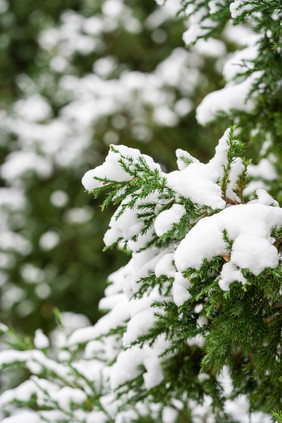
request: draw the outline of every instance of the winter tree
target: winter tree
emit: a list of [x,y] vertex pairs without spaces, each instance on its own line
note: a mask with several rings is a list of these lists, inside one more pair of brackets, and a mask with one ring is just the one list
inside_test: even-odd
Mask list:
[[176,149],[177,170],[167,171],[149,156],[136,149],[112,144],[104,163],[85,173],[82,180],[85,189],[96,197],[103,195],[102,209],[112,203],[117,206],[104,237],[106,249],[116,247],[130,256],[128,263],[109,276],[105,296],[98,305],[106,313],[96,324],[71,331],[57,312],[58,327],[49,340],[39,328],[32,343],[3,325],[1,329],[4,337],[13,347],[0,353],[0,363],[3,368],[15,365],[25,367],[31,375],[24,383],[2,393],[0,400],[4,423],[31,422],[77,422],[120,423],[124,422],[203,423],[268,423],[274,420],[281,422],[281,272],[281,238],[282,212],[279,206],[279,137],[281,130],[278,113],[280,53],[279,46],[279,2],[235,1],[224,2],[206,1],[199,2],[182,0],[180,11],[187,19],[188,28],[183,37],[186,44],[197,43],[228,31],[230,37],[244,36],[244,48],[234,53],[224,64],[223,75],[227,85],[205,97],[197,109],[197,118],[200,124],[226,125],[211,159],[205,164],[183,149]]

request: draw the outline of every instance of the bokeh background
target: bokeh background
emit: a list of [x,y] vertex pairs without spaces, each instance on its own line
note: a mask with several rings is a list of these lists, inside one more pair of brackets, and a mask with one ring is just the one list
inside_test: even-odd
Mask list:
[[215,46],[205,42],[199,42],[196,47],[185,48],[182,38],[184,23],[176,14],[178,7],[176,0],[168,0],[164,7],[157,6],[154,0],[9,0],[0,0],[0,92],[0,264],[1,320],[26,334],[32,334],[40,326],[46,334],[55,326],[54,309],[83,314],[93,323],[100,317],[97,306],[106,284],[107,276],[126,262],[127,258],[123,253],[115,251],[103,252],[103,235],[113,212],[110,208],[102,213],[98,202],[85,192],[80,182],[84,172],[102,163],[111,144],[124,144],[150,155],[168,171],[175,169],[175,150],[181,147],[205,162],[211,157],[220,133],[211,124],[207,129],[196,124],[195,109],[207,93],[223,86],[221,71],[222,65],[235,42],[226,35]]

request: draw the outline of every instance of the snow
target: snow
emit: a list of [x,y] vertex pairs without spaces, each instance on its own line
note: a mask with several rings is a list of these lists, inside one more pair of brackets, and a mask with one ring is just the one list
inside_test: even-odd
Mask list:
[[225,44],[221,41],[213,38],[212,37],[207,40],[202,39],[198,40],[195,46],[193,46],[193,49],[201,55],[208,57],[215,58],[219,58],[226,55],[226,48]]
[[86,423],[107,423],[108,419],[108,418],[103,412],[99,411],[95,411],[88,413],[88,414],[86,418]]
[[[258,54],[258,46],[254,43],[244,49],[238,51],[232,54],[226,61],[223,68],[223,75],[226,81],[230,81],[236,77],[236,76],[241,74],[247,71],[251,67],[253,67],[253,62],[256,58]],[[258,40],[256,37],[256,43]]]
[[45,335],[44,334],[41,329],[37,329],[35,333],[34,342],[34,344],[37,349],[43,349],[48,348],[49,344],[49,340],[47,336]]
[[67,377],[69,373],[69,369],[60,364],[55,361],[48,358],[45,354],[38,350],[29,350],[23,351],[9,350],[5,350],[0,352],[0,366],[4,366],[9,365],[13,363],[26,363],[27,367],[34,369],[33,365],[36,365],[36,373],[40,372],[43,368],[49,371],[53,372],[63,378]]
[[149,389],[159,384],[163,378],[163,373],[161,367],[159,356],[169,348],[170,344],[169,340],[165,340],[163,335],[160,335],[156,340],[153,347],[146,345],[141,349],[137,346],[134,346],[129,349],[120,352],[115,363],[112,367],[110,376],[112,389],[114,389],[126,382],[138,376],[141,371],[139,366],[143,364],[147,371],[143,374],[145,387]]
[[199,163],[199,160],[195,158],[189,153],[188,152],[181,149],[177,149],[176,151],[177,163],[178,169],[181,170],[185,169],[188,165],[190,163]]
[[180,99],[175,105],[174,109],[177,114],[182,117],[186,115],[193,110],[193,105],[192,101],[186,98],[182,98],[184,99]]
[[155,220],[154,227],[156,233],[159,237],[163,235],[169,231],[171,228],[172,230],[173,225],[178,223],[186,212],[186,211],[184,206],[180,204],[175,204],[168,210],[166,210],[160,213]]
[[155,273],[156,277],[160,277],[162,275],[166,276],[169,278],[174,276],[176,272],[175,267],[173,264],[174,254],[172,253],[167,253],[162,256],[158,261],[155,268]]
[[20,189],[14,188],[6,188],[2,187],[1,189],[0,187],[0,206],[1,208],[5,207],[11,210],[15,210],[22,209],[26,204],[26,202],[24,194]]
[[31,411],[24,410],[24,411],[17,412],[17,413],[10,417],[6,418],[2,420],[2,423],[41,423],[42,421],[38,413]]
[[47,231],[40,236],[39,243],[40,247],[44,250],[50,250],[54,248],[58,245],[60,238],[57,232],[53,231]]
[[111,219],[108,230],[105,234],[104,238],[104,242],[107,247],[113,244],[121,238],[125,240],[130,240],[134,236],[139,235],[142,227],[142,224],[137,217],[136,208],[132,209],[127,208],[117,220],[117,216],[121,209],[124,203],[128,201],[126,198],[126,201],[122,202],[116,212]]
[[247,269],[255,275],[259,275],[266,267],[275,268],[278,264],[278,251],[273,245],[274,240],[270,236],[272,228],[282,225],[282,210],[275,207],[268,206],[261,204],[248,204],[246,205],[238,205],[227,208],[216,214],[202,219],[197,223],[180,243],[175,252],[175,262],[177,269],[181,272],[189,268],[200,269],[204,259],[210,260],[214,257],[219,255],[228,254],[227,247],[223,238],[223,231],[226,230],[229,238],[233,243],[229,262],[224,265],[220,277],[220,286],[226,290],[231,282],[236,280],[245,283],[240,269]]
[[137,163],[139,157],[142,156],[152,171],[156,169],[161,170],[160,165],[156,164],[149,156],[145,155],[141,155],[140,150],[131,148],[124,146],[116,146],[112,145],[104,163],[94,169],[90,170],[86,172],[82,179],[82,183],[87,191],[92,191],[96,188],[103,186],[103,182],[93,179],[98,177],[99,178],[112,180],[120,182],[130,181],[134,176],[131,175],[122,168],[120,161],[123,157],[127,157],[131,159],[132,163],[125,161],[131,170],[134,163]]
[[224,207],[225,203],[221,196],[221,190],[219,186],[216,182],[211,180],[210,173],[208,167],[202,163],[198,164],[193,164],[193,163],[182,171],[175,171],[170,173],[167,177],[167,186],[179,194],[200,205],[206,205],[215,209]]
[[178,411],[175,409],[171,407],[164,407],[162,414],[162,422],[165,423],[174,423],[177,419],[178,415]]
[[21,178],[24,173],[30,172],[34,172],[41,178],[47,178],[51,175],[52,171],[52,166],[48,160],[48,159],[33,152],[21,151],[17,151],[10,154],[7,158],[5,163],[1,166],[0,171],[2,177],[6,180],[16,180]]
[[64,207],[67,203],[69,198],[66,192],[61,190],[54,190],[50,196],[50,200],[53,206],[60,208],[60,207]]
[[19,115],[21,117],[26,120],[33,122],[41,121],[50,118],[52,114],[52,111],[48,101],[41,96],[37,94],[35,94],[24,100],[20,100],[15,103],[15,110]]
[[148,331],[154,324],[157,320],[157,317],[155,315],[155,310],[152,308],[148,308],[138,313],[131,319],[127,325],[126,333],[123,336],[123,346],[125,347],[129,346],[132,342],[136,341],[139,336],[145,335]]
[[258,73],[254,72],[252,75],[242,82],[232,85],[228,85],[220,90],[212,92],[205,97],[197,108],[196,115],[197,120],[200,124],[204,125],[214,120],[219,111],[227,113],[235,109],[249,113],[251,113],[254,107],[254,103],[252,98],[245,100],[254,82],[258,78]]
[[190,346],[195,346],[201,348],[205,345],[205,341],[204,337],[200,334],[197,334],[196,336],[189,338],[188,337],[187,344]]
[[239,197],[237,195],[234,191],[236,190],[238,180],[240,175],[244,172],[245,168],[243,162],[241,158],[237,157],[237,158],[233,160],[231,164],[231,168],[229,174],[229,183],[226,190],[226,197],[234,201],[240,201]]
[[8,404],[16,400],[19,401],[24,402],[28,402],[33,395],[34,395],[37,390],[32,380],[26,380],[26,381],[22,383],[18,386],[15,388],[8,390],[7,390],[0,395],[0,409],[2,409]]
[[24,238],[24,237],[17,233],[9,231],[5,232],[3,230],[1,234],[0,232],[0,246],[1,250],[12,250],[17,252],[23,255],[27,255],[30,253],[31,249],[31,245],[29,241]]
[[87,207],[75,207],[70,209],[65,213],[64,217],[67,222],[71,224],[83,224],[89,221],[93,216],[93,210],[89,207],[85,206]]
[[[140,278],[151,276],[173,278],[171,296],[162,300],[173,301],[180,308],[190,297],[191,278],[185,278],[181,272],[190,267],[199,270],[205,258],[209,260],[218,255],[230,255],[230,260],[223,265],[218,280],[221,289],[227,290],[233,281],[247,283],[241,270],[246,268],[257,275],[267,267],[275,268],[278,263],[278,253],[271,235],[272,228],[281,224],[282,217],[275,201],[262,189],[257,190],[257,198],[246,205],[230,206],[223,199],[219,181],[226,165],[229,129],[219,143],[214,157],[207,164],[201,163],[184,150],[177,150],[178,170],[167,174],[149,157],[132,148],[113,144],[104,164],[86,172],[82,181],[86,190],[90,191],[104,185],[93,177],[106,178],[121,182],[130,182],[133,176],[122,168],[120,161],[123,155],[132,159],[128,163],[131,170],[142,156],[152,170],[157,169],[167,180],[167,186],[174,190],[176,203],[169,209],[160,212],[164,205],[155,193],[144,201],[156,202],[154,226],[144,235],[140,234],[142,226],[137,217],[142,200],[133,209],[128,209],[117,219],[120,206],[112,219],[104,240],[106,245],[127,241],[133,256],[128,264],[111,276],[105,297],[100,303],[100,308],[111,310],[93,326],[82,315],[62,314],[62,320],[67,329],[54,335],[55,348],[59,361],[67,361],[72,358],[71,351],[78,351],[77,344],[88,343],[84,355],[72,365],[97,387],[105,383],[105,390],[115,389],[140,374],[145,366],[144,381],[146,390],[156,386],[163,381],[162,360],[161,356],[171,345],[162,334],[152,346],[130,346],[140,336],[145,335],[157,320],[156,311],[151,304],[161,298],[157,287],[141,299],[133,298],[139,287]],[[102,118],[109,118],[113,127],[104,134],[105,143],[119,143],[118,130],[127,127],[127,116],[133,122],[131,131],[139,140],[148,141],[152,135],[147,123],[146,109],[150,109],[149,121],[162,126],[175,126],[192,108],[190,96],[201,79],[199,69],[203,62],[195,53],[177,49],[150,74],[125,70],[116,80],[113,76],[119,65],[113,57],[104,57],[93,64],[94,73],[81,77],[67,75],[59,81],[60,89],[67,90],[72,99],[55,120],[47,100],[37,95],[18,101],[14,111],[17,118],[5,121],[7,125],[19,138],[19,144],[23,149],[17,158],[13,152],[1,168],[2,177],[16,186],[26,172],[35,172],[41,178],[52,176],[54,165],[62,166],[80,162],[92,141],[92,128]],[[117,29],[121,22],[128,31],[138,32],[141,27],[133,16],[127,17],[128,9],[121,0],[105,0],[102,7],[104,16],[85,19],[70,11],[64,14],[61,29],[47,32],[40,38],[44,48],[58,49],[57,55],[51,60],[51,67],[57,72],[68,72],[71,56],[77,53],[86,54],[99,49],[101,33]],[[232,57],[224,66],[224,76],[228,83],[224,89],[208,96],[198,108],[198,119],[202,124],[212,120],[218,110],[229,111],[234,108],[251,111],[253,105],[252,100],[243,103],[252,82],[250,78],[235,84],[232,79],[240,68],[240,60],[256,58],[256,48],[249,47]],[[77,403],[79,409],[72,412],[76,421],[105,423],[108,419],[103,412],[83,412],[81,405],[86,399],[90,388],[86,384],[80,389],[57,385],[48,385],[48,381],[34,378],[32,382],[5,394],[8,403],[17,394],[19,399],[28,398],[37,384],[51,392],[51,398],[67,412]],[[211,208],[218,213],[189,224],[195,224],[181,242],[163,250],[154,247],[142,252],[137,251],[156,233],[160,238],[178,224],[186,212],[181,195],[199,205]],[[73,382],[69,366],[49,359],[42,351],[9,351],[0,352],[0,362],[5,365],[14,362],[24,362],[31,372],[38,374],[44,371],[57,374],[60,378]],[[101,402],[107,405],[117,423],[133,421],[137,417],[134,410],[118,412],[119,404],[111,393],[102,395]],[[189,400],[194,422],[216,423],[212,414],[210,397],[205,397],[201,406]],[[225,54],[224,44],[217,40],[200,41],[193,50],[205,56],[220,58]],[[239,157],[232,162],[226,194],[233,201],[239,200],[234,192],[237,180],[244,168]],[[165,16],[179,6],[175,0],[168,0],[163,12],[152,14],[145,24],[157,31]],[[74,208],[64,212],[64,219],[72,224],[87,222],[92,215],[87,208]],[[40,246],[47,251],[59,243],[59,234],[52,228],[40,238]],[[184,37],[189,44],[206,32],[198,27],[202,11],[194,19]],[[0,191],[0,204],[16,210],[24,205],[17,193],[14,200],[9,199],[9,192]],[[21,273],[44,290],[44,273],[28,267]],[[54,207],[66,207],[69,198],[62,189],[51,192],[50,201]],[[49,344],[47,337],[39,329],[35,335],[34,344],[37,349],[46,349]],[[254,177],[271,174],[268,160],[250,170]],[[33,422],[34,415],[24,411],[4,422]],[[164,423],[173,423],[177,411],[165,406],[162,417]],[[203,348],[205,341],[202,335],[197,335],[187,340],[188,345]],[[58,412],[46,411],[45,416],[55,422],[66,418]],[[222,234],[225,229],[233,243],[231,253],[227,248]],[[103,336],[121,326],[125,328],[124,337],[118,335]],[[196,326],[201,329],[206,323],[205,316],[199,315]],[[220,1],[210,1],[211,14],[220,6]],[[262,413],[257,413],[256,421],[260,423],[267,421]],[[38,402],[48,407],[48,399],[41,395]],[[164,33],[154,31],[156,40],[161,40]],[[195,313],[201,313],[203,304],[195,306]],[[234,403],[228,403],[230,414],[234,413]],[[30,154],[36,145],[40,154]],[[209,375],[199,375],[199,381],[205,380]],[[11,246],[18,239],[8,237]],[[240,3],[236,0],[232,5],[233,11]],[[69,339],[67,334],[75,329]],[[205,25],[213,23],[207,19]]]
[[[162,275],[174,278],[173,289],[173,297],[176,304],[180,307],[189,297],[189,281],[182,278],[181,272],[190,267],[199,270],[205,259],[209,260],[218,255],[224,256],[229,255],[226,244],[223,238],[223,231],[226,230],[233,244],[229,262],[224,264],[219,279],[219,286],[226,291],[234,280],[245,284],[246,280],[242,273],[242,269],[249,269],[253,274],[258,275],[267,267],[274,268],[278,265],[278,253],[270,237],[271,229],[280,222],[281,218],[280,212],[269,206],[277,206],[274,200],[264,191],[258,190],[257,199],[252,201],[247,205],[241,205],[224,208],[226,204],[222,196],[221,188],[218,182],[223,175],[223,168],[227,166],[227,154],[229,147],[228,142],[230,134],[229,128],[220,140],[216,149],[214,157],[206,164],[201,163],[183,150],[177,150],[177,155],[179,170],[166,174],[145,156],[141,156],[139,150],[118,148],[118,153],[111,151],[108,156],[105,163],[98,168],[98,172],[106,167],[112,159],[114,167],[115,178],[130,181],[132,176],[125,173],[119,161],[120,155],[128,157],[132,160],[129,165],[132,170],[140,157],[144,157],[151,169],[157,168],[161,176],[166,177],[166,185],[178,195],[188,198],[195,203],[201,206],[208,206],[214,209],[225,209],[215,215],[201,219],[186,236],[176,248],[175,253],[171,250],[161,252],[153,251],[138,253],[138,249],[144,246],[151,238],[152,232],[148,231],[146,235],[140,235],[140,221],[137,217],[138,211],[138,206],[126,210],[118,219],[116,218],[122,207],[121,205],[111,220],[109,230],[105,236],[105,242],[107,246],[119,240],[129,240],[128,248],[136,252],[129,263],[121,271],[123,283],[120,287],[128,297],[138,290],[137,281],[153,272],[158,277]],[[186,212],[184,205],[176,203],[167,210],[161,212],[155,217],[154,227],[156,234],[160,237],[172,229],[174,224],[178,223]],[[235,192],[238,178],[245,169],[241,158],[236,158],[231,163],[226,196],[236,202],[241,202]],[[122,319],[126,319],[125,308],[121,315]],[[117,306],[109,313],[115,315]],[[173,263],[174,259],[178,273],[177,274]],[[105,318],[109,323],[113,317]],[[151,200],[156,202],[155,193]],[[130,334],[130,339],[134,339],[134,335]],[[126,306],[132,307],[130,301]],[[261,261],[260,255],[265,255]],[[131,322],[131,327],[137,328]],[[140,269],[137,273],[135,269]]]
[[130,317],[128,305],[128,301],[126,297],[124,297],[124,301],[122,301],[111,311],[100,319],[95,326],[91,326],[79,329],[72,334],[69,339],[69,345],[84,343],[90,340],[98,337],[103,334],[105,334],[112,329],[117,326],[121,325]]
[[83,402],[86,401],[87,397],[85,393],[82,390],[73,388],[66,386],[54,393],[54,398],[58,403],[61,408],[65,410],[69,410],[71,408],[71,404],[74,403],[78,403],[78,404]]
[[233,262],[228,262],[223,265],[218,283],[221,289],[225,291],[229,290],[229,286],[232,282],[236,281],[240,282],[244,285],[247,281],[240,270],[235,266]]
[[[201,19],[203,18],[206,12],[206,8],[201,8],[190,17],[189,18],[187,24],[188,24],[188,28],[183,34],[183,39],[184,43],[188,46],[194,43],[197,39],[198,38],[204,36],[209,30],[204,28],[206,27],[211,27],[215,24],[214,23],[211,19],[207,18],[205,18],[203,22],[200,24]],[[188,8],[193,7],[192,5],[189,5]]]
[[273,165],[269,159],[270,158],[262,158],[257,165],[250,164],[248,167],[248,171],[249,175],[255,178],[261,178],[266,180],[269,181],[277,179],[278,177],[277,173]]
[[[217,182],[222,172],[222,166],[227,164],[227,154],[228,146],[227,141],[231,130],[226,130],[219,142],[216,148],[215,156],[206,164],[200,163],[192,159],[193,162],[181,170],[174,171],[166,175],[167,182],[167,186],[179,194],[187,198],[200,205],[205,205],[215,209],[219,209],[225,207],[225,202],[222,198],[221,189]],[[183,156],[186,157],[190,160],[190,156]],[[178,151],[178,155],[182,154]]]
[[190,282],[188,278],[184,278],[180,272],[177,272],[175,275],[173,285],[173,289],[172,293],[173,295],[173,299],[175,303],[178,307],[184,304],[184,302],[188,300],[191,296],[188,290],[189,290],[190,286],[191,286]]
[[[240,423],[249,423],[250,419],[249,412],[249,407],[250,407],[248,399],[245,395],[241,395],[234,400],[226,400],[224,407],[225,412],[235,419]],[[251,412],[251,423],[271,423],[272,421],[271,417],[261,412]],[[238,409],[240,411],[238,414]]]
[[85,315],[77,313],[71,312],[63,312],[59,314],[64,328],[70,332],[72,332],[77,329],[80,328],[87,326],[90,322],[88,318]]
[[230,3],[230,11],[232,19],[235,19],[242,15],[244,12],[248,11],[250,12],[253,8],[255,6],[253,6],[250,1],[249,3],[244,0],[236,0]]
[[241,47],[244,47],[252,45],[255,43],[258,37],[258,34],[254,32],[250,26],[240,24],[240,25],[233,26],[231,22],[229,22],[226,26],[223,32],[224,37],[229,41],[230,41]]
[[260,188],[259,188],[255,190],[255,193],[257,197],[257,199],[252,200],[247,204],[253,204],[258,203],[276,207],[279,207],[279,203],[270,196],[264,189]]
[[1,323],[0,324],[0,333],[2,334],[8,331],[8,328],[5,324]]
[[[258,48],[257,43],[260,37],[255,33],[248,34],[243,26],[243,35],[244,40],[237,40],[234,36],[234,41],[242,44],[246,43],[247,47],[232,54],[226,61],[223,68],[223,76],[226,82],[225,87],[220,90],[212,92],[205,97],[197,108],[196,115],[197,119],[200,124],[205,125],[214,120],[219,112],[229,113],[234,109],[251,113],[254,107],[254,96],[246,99],[254,83],[262,74],[258,71],[254,72],[244,80],[238,78],[238,76],[253,68],[253,63],[258,54]],[[234,27],[226,29],[227,38],[232,35]]]

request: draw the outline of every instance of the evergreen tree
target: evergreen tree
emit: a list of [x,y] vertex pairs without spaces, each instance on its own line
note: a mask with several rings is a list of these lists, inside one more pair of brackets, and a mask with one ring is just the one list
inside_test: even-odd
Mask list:
[[[236,423],[249,421],[263,423],[281,419],[281,253],[282,212],[277,201],[268,193],[278,193],[278,117],[274,103],[278,101],[277,19],[279,7],[278,2],[251,2],[247,1],[219,2],[210,1],[194,2],[182,0],[182,10],[188,17],[189,28],[183,38],[189,43],[221,33],[230,16],[235,25],[247,22],[260,34],[250,46],[236,54],[225,65],[226,88],[207,96],[197,109],[198,120],[203,124],[215,120],[219,111],[221,124],[228,114],[239,125],[228,128],[219,141],[212,159],[206,165],[181,148],[176,151],[178,170],[167,172],[150,157],[136,149],[120,145],[112,145],[104,163],[86,173],[82,180],[84,187],[96,197],[104,193],[103,209],[111,203],[118,205],[104,238],[106,249],[116,246],[130,255],[130,261],[111,276],[99,308],[108,312],[94,325],[68,332],[57,313],[60,327],[50,348],[48,339],[39,329],[32,344],[3,325],[3,336],[15,347],[0,354],[1,367],[21,364],[34,375],[20,385],[1,394],[0,405],[11,417],[4,419],[5,423],[27,420],[37,422],[93,422]],[[256,139],[257,145],[256,165],[244,156],[245,139],[249,136],[251,143],[246,145],[253,152],[252,141]],[[273,51],[263,57],[266,39],[271,40]],[[272,64],[265,56],[273,54]]]

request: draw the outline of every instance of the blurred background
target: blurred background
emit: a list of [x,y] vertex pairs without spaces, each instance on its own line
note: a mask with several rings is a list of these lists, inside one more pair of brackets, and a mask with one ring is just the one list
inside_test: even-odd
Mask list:
[[103,252],[103,237],[113,210],[109,208],[102,213],[98,202],[85,192],[80,182],[84,172],[102,163],[111,144],[126,144],[152,156],[167,171],[175,170],[175,149],[182,148],[203,161],[209,160],[220,135],[212,125],[207,128],[200,127],[195,121],[195,109],[207,93],[222,87],[221,69],[228,52],[232,50],[233,39],[216,40],[216,45],[200,41],[196,47],[186,48],[182,40],[184,24],[176,15],[178,8],[177,0],[168,0],[164,7],[158,7],[154,0],[14,0],[0,0],[0,164],[0,264],[1,320],[26,334],[32,334],[40,326],[47,334],[54,326],[54,308],[85,315],[93,324],[99,316],[97,305],[106,285],[107,276],[128,260],[124,254],[114,251]]

